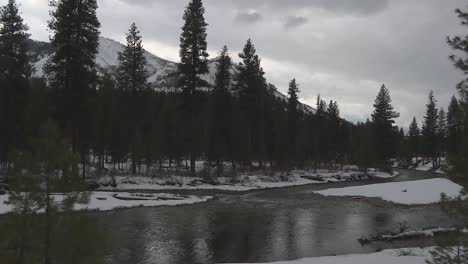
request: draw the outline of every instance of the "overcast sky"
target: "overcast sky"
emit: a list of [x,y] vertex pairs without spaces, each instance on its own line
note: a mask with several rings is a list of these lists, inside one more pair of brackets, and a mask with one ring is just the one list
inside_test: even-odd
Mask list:
[[[337,100],[343,117],[353,121],[364,120],[371,114],[373,101],[381,85],[385,84],[390,90],[394,106],[401,114],[397,124],[407,126],[413,117],[423,118],[428,92],[433,89],[441,107],[446,107],[451,96],[456,93],[455,84],[462,78],[447,59],[451,51],[446,44],[446,36],[464,31],[454,13],[454,8],[467,6],[467,2],[460,0],[239,0],[204,0],[208,26],[208,44],[211,57],[215,57],[224,44],[228,45],[234,58],[242,48],[247,38],[252,38],[259,54],[268,80],[284,92],[290,79],[296,78],[300,85],[302,101],[314,106],[317,94],[328,100]],[[123,42],[125,33],[133,20],[141,28],[145,48],[156,55],[169,60],[178,61],[178,45],[183,11],[189,0],[98,0],[99,7],[98,15],[102,25],[102,35]],[[24,17],[29,26],[32,38],[47,41],[50,35],[46,28],[49,9],[46,0],[18,0]],[[0,0],[3,5],[7,0]]]

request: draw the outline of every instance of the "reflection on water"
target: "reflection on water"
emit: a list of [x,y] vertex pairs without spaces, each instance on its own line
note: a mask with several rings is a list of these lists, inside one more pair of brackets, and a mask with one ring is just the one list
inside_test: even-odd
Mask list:
[[[226,195],[208,203],[190,206],[166,208],[142,208],[104,213],[95,215],[101,224],[111,230],[112,252],[107,258],[107,263],[133,263],[138,264],[171,263],[264,262],[295,259],[306,257],[326,255],[372,252],[377,250],[369,246],[363,247],[356,241],[361,236],[398,228],[400,222],[406,221],[412,228],[449,225],[449,220],[436,205],[411,207],[393,205],[383,202],[317,196],[310,191],[313,186],[304,186],[295,188],[257,192],[239,195]],[[416,177],[426,177],[423,173]]]

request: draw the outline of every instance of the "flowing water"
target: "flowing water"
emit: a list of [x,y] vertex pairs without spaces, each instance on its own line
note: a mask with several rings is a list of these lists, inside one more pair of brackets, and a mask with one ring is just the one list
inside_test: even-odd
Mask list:
[[[361,246],[357,240],[359,237],[399,228],[400,223],[406,222],[411,228],[425,228],[435,226],[450,226],[450,221],[437,205],[411,206],[396,205],[375,199],[351,199],[347,197],[335,198],[316,195],[312,191],[333,187],[366,184],[361,182],[303,186],[235,194],[218,194],[216,199],[206,203],[179,207],[140,208],[92,214],[97,218],[100,226],[109,233],[110,249],[105,262],[115,264],[200,263],[247,262],[266,262],[327,255],[374,252],[378,249],[372,246]],[[440,177],[432,173],[401,170],[399,176],[388,181],[401,181]]]

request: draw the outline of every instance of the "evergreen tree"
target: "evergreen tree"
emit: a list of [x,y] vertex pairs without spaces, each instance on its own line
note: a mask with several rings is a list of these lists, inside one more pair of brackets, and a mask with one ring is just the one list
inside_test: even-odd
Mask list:
[[232,61],[228,52],[228,48],[224,46],[217,60],[217,69],[215,77],[215,83],[212,98],[213,101],[211,110],[212,120],[210,136],[209,160],[216,160],[218,169],[218,177],[222,171],[222,161],[228,158],[232,158],[231,152],[232,148],[231,143],[232,106],[232,100],[230,91],[231,85],[231,73]]
[[31,69],[28,60],[26,42],[29,36],[27,32],[28,28],[20,15],[17,4],[15,0],[9,0],[5,6],[0,7],[0,103],[1,107],[0,112],[0,161],[6,166],[7,160],[7,155],[11,150],[25,140],[22,136],[24,123],[23,122],[25,107],[25,99],[27,95],[27,83],[25,80],[30,77]]
[[23,22],[23,18],[21,17],[18,9],[18,5],[15,0],[8,0],[8,3],[4,6],[0,8],[0,76],[1,79],[16,80],[29,77],[31,70],[27,55],[27,45],[26,41],[29,37],[28,30],[28,26]]
[[328,146],[326,137],[327,135],[326,123],[327,119],[327,105],[325,101],[321,99],[320,95],[317,96],[316,111],[313,121],[314,121],[314,134],[313,132],[314,137],[313,148],[315,164],[315,169],[317,169],[318,163],[321,163],[324,159],[327,152]]
[[82,176],[85,177],[85,167],[88,156],[89,147],[91,140],[89,121],[93,112],[89,98],[95,94],[97,77],[96,70],[95,58],[98,51],[99,31],[100,24],[96,15],[96,11],[98,7],[96,0],[55,0],[50,2],[50,6],[53,8],[48,26],[53,35],[50,40],[55,52],[46,65],[45,71],[55,92],[56,117],[67,135],[71,138],[73,151],[81,153],[82,171]]
[[448,108],[447,121],[447,148],[450,159],[454,159],[459,155],[461,151],[462,141],[463,119],[463,113],[458,100],[454,95],[451,100]]
[[409,149],[410,159],[412,160],[413,156],[417,158],[420,150],[420,143],[419,145],[420,139],[420,129],[419,129],[417,121],[415,117],[414,116],[412,122],[410,125],[408,133]]
[[122,90],[129,94],[135,95],[146,88],[148,74],[146,70],[147,64],[146,58],[144,55],[145,52],[142,45],[142,37],[135,23],[132,23],[130,28],[126,36],[127,43],[123,51],[118,53],[118,58],[119,64],[117,70],[117,75],[116,75],[118,83]]
[[437,128],[438,144],[438,154],[439,152],[438,158],[439,156],[438,163],[439,161],[438,167],[440,167],[441,156],[445,155],[447,148],[447,120],[445,110],[441,107],[438,113],[438,124]]
[[327,159],[330,161],[335,161],[335,166],[338,161],[339,151],[339,146],[341,142],[340,135],[340,126],[341,122],[339,108],[337,102],[330,100],[327,109],[327,124],[326,129],[327,129],[326,133],[327,141],[327,154],[328,152]]
[[195,118],[194,113],[196,112],[195,105],[195,94],[198,88],[206,86],[206,83],[200,76],[208,72],[207,59],[209,55],[207,52],[207,28],[208,24],[205,22],[204,15],[205,10],[203,6],[202,0],[191,0],[188,5],[183,16],[184,22],[180,39],[180,57],[179,72],[181,76],[180,84],[183,90],[183,94],[185,103],[186,116],[189,118],[188,123],[188,143],[190,150],[190,175],[195,176],[195,156],[196,154],[194,132],[197,126],[194,123]]
[[450,198],[443,194],[441,200],[441,206],[444,212],[445,211],[455,224],[455,230],[446,236],[436,239],[437,245],[435,249],[430,251],[431,255],[431,259],[425,262],[429,264],[464,264],[468,263],[468,236],[465,231],[468,226],[468,202],[466,190],[463,190],[459,196],[455,198]]
[[[450,55],[449,57],[452,62],[456,68],[462,71],[464,75],[468,75],[468,42],[466,41],[467,37],[465,36],[456,36],[452,38],[447,37],[447,42],[450,47],[456,51],[462,53],[464,56]],[[457,88],[462,96],[462,100],[466,102],[468,99],[468,78],[458,83]],[[461,25],[466,26],[468,25],[468,12],[463,11],[460,9],[456,9],[455,11],[458,17],[461,21]]]
[[296,82],[296,78],[290,81],[288,91],[288,129],[289,147],[290,151],[289,152],[290,162],[294,163],[297,158],[297,138],[299,118],[299,111],[298,107],[299,103],[298,99],[299,87]]
[[132,174],[137,174],[138,153],[139,155],[138,143],[142,117],[138,117],[142,112],[141,96],[147,85],[147,80],[148,74],[146,70],[147,63],[142,45],[142,38],[138,29],[133,22],[126,36],[127,42],[126,46],[123,51],[118,54],[119,65],[117,71],[117,79],[123,93],[129,102],[125,105],[124,120],[128,122],[125,126],[130,140],[129,147],[132,162],[131,166]]
[[320,94],[319,94],[317,98],[316,109],[316,115],[321,116],[325,116],[327,110],[327,106],[325,101],[321,99]]
[[[451,55],[450,58],[456,68],[463,72],[465,78],[457,86],[458,91],[460,92],[461,98],[460,107],[463,113],[462,127],[460,137],[462,141],[460,145],[460,153],[453,160],[457,174],[466,175],[468,168],[467,164],[468,156],[468,113],[468,78],[465,77],[468,75],[468,48],[467,35],[464,36],[456,36],[452,38],[447,37],[447,41],[450,47],[460,54],[458,55]],[[461,25],[465,26],[468,25],[468,12],[457,9],[455,11],[458,17],[461,21]]]
[[395,123],[394,119],[399,117],[399,113],[396,112],[391,104],[391,100],[389,90],[383,84],[375,100],[374,107],[374,111],[372,115],[372,121],[374,128],[374,146],[376,149],[376,157],[379,162],[384,163],[394,154],[394,149],[393,124]]
[[426,113],[424,117],[424,123],[422,128],[423,144],[423,148],[425,156],[432,159],[433,164],[433,168],[437,168],[437,142],[438,122],[439,118],[436,104],[436,100],[434,97],[432,90],[429,95],[429,101],[427,105]]
[[238,66],[238,72],[235,77],[235,83],[234,90],[238,98],[242,113],[243,118],[245,123],[241,125],[244,129],[242,132],[244,149],[242,157],[244,161],[261,160],[264,155],[265,150],[264,139],[264,111],[266,91],[266,81],[264,77],[264,72],[261,66],[261,61],[251,40],[249,38],[239,56],[242,60]]

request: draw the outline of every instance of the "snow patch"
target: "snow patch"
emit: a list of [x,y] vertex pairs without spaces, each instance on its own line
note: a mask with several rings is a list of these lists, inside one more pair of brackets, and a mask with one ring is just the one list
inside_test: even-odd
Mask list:
[[169,178],[165,177],[122,176],[108,177],[101,178],[98,182],[101,186],[100,190],[179,190],[183,189],[198,190],[247,191],[261,189],[279,188],[311,184],[366,180],[372,177],[383,178],[395,177],[398,174],[391,174],[374,170],[366,174],[355,171],[340,171],[318,170],[314,172],[306,170],[294,170],[283,176],[249,175],[244,175],[233,178],[224,177],[209,179],[185,177],[173,176]]
[[314,192],[326,196],[352,196],[373,197],[380,198],[384,200],[402,204],[428,204],[440,202],[441,194],[444,193],[449,197],[457,197],[460,193],[463,187],[447,179],[439,178],[434,179],[402,182],[395,182],[357,186],[330,189]]
[[315,257],[289,261],[272,262],[271,264],[342,264],[411,264],[425,264],[430,255],[429,251],[434,248],[406,248],[408,249],[390,250],[384,250],[380,252],[365,254],[342,255],[338,256]]
[[[185,205],[209,201],[213,197],[207,196],[181,195],[173,194],[149,194],[127,193],[99,192],[94,192],[90,194],[89,204],[83,205],[78,204],[74,206],[76,210],[88,210],[107,211],[121,208],[144,207],[169,206]],[[6,204],[9,196],[8,194],[4,195],[0,195],[0,214],[5,214],[14,210],[11,206]],[[55,201],[59,202],[63,200],[63,195],[56,194],[52,196]]]

